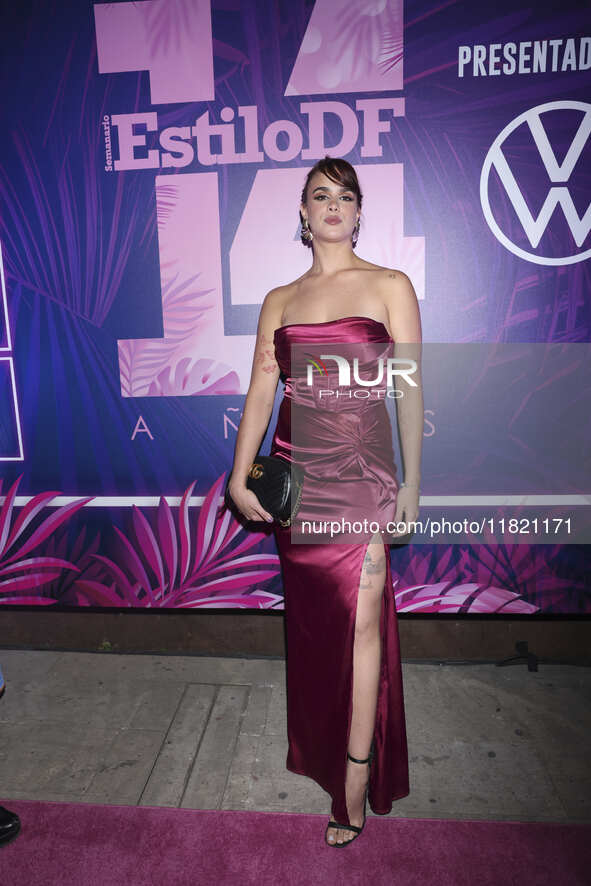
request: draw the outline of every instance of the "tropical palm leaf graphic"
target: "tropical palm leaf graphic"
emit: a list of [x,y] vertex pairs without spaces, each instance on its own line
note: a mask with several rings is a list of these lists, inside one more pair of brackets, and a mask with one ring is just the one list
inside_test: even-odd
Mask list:
[[[160,0],[160,2],[154,2],[145,9],[145,20],[150,56],[156,57],[178,49],[182,46],[182,37],[188,33],[196,37],[195,30],[195,0]],[[250,58],[237,48],[214,37],[212,43],[214,56],[233,63],[233,67],[222,77],[216,77],[216,85],[227,79],[238,69],[243,70],[250,62]],[[236,3],[233,11],[240,12],[240,4]]]
[[395,593],[396,606],[397,612],[444,612],[459,613],[463,612],[529,614],[539,611],[539,607],[526,602],[513,592],[494,586],[484,587],[475,583],[455,585],[452,581],[429,585],[416,585]]
[[161,53],[165,53],[173,49],[179,49],[182,42],[182,36],[186,31],[190,32],[194,22],[193,10],[194,0],[166,0],[166,2],[155,2],[146,7],[146,32],[148,37],[150,54],[155,56]]
[[347,79],[361,79],[377,58],[381,71],[385,74],[402,60],[403,54],[403,42],[401,37],[395,35],[400,33],[401,27],[397,10],[394,4],[378,3],[368,0],[360,4],[358,0],[352,0],[342,11],[340,19],[331,35],[331,41],[338,44],[337,51],[343,77]]
[[[136,506],[132,512],[132,533],[127,535],[114,525],[117,550],[99,553],[100,534],[86,544],[87,529],[83,524],[70,550],[68,522],[92,498],[82,498],[55,509],[43,520],[36,519],[58,493],[50,491],[34,495],[14,519],[15,501],[21,477],[9,489],[0,508],[0,604],[137,607],[214,608],[283,608],[283,596],[255,586],[276,577],[280,571],[278,555],[261,552],[260,546],[268,537],[266,533],[247,532],[226,507],[217,506],[225,477],[224,473],[208,492],[197,519],[191,519],[188,504],[196,483],[192,483],[183,495],[176,521],[165,499],[161,498],[153,526]],[[565,546],[480,544],[431,549],[404,547],[392,554],[393,589],[397,612],[497,613],[528,614],[540,611],[571,611],[574,599],[588,588],[575,559],[571,569],[560,575]]]
[[[46,586],[58,578],[65,569],[79,572],[79,568],[69,560],[54,554],[28,556],[45,541],[77,511],[92,498],[82,498],[56,509],[33,529],[32,524],[43,509],[59,492],[50,491],[36,495],[22,508],[18,517],[12,522],[15,498],[22,474],[7,492],[0,513],[0,604],[54,604],[56,600],[46,594]],[[0,479],[0,493],[3,484]]]
[[400,63],[403,57],[403,39],[392,36],[386,28],[382,34],[382,43],[381,52],[378,61],[378,66],[383,74],[385,74],[399,63]]
[[156,209],[158,230],[161,231],[165,228],[166,224],[172,215],[175,207],[178,201],[179,191],[178,185],[174,184],[161,185],[156,185]]
[[[28,290],[56,302],[76,316],[80,316],[97,326],[102,326],[118,291],[133,245],[133,231],[139,228],[143,216],[141,188],[138,181],[127,180],[123,173],[117,175],[110,224],[106,234],[97,222],[105,214],[104,199],[98,180],[101,173],[96,161],[101,149],[99,127],[91,126],[89,118],[85,123],[77,151],[69,144],[56,166],[60,176],[48,180],[40,166],[27,133],[21,130],[12,134],[22,182],[17,184],[11,171],[0,166],[0,202],[3,210],[0,220],[0,231],[7,246],[5,256],[7,275]],[[83,195],[77,185],[78,163],[82,165]],[[26,203],[17,189],[27,187]],[[14,230],[21,238],[15,241]]]
[[162,372],[169,374],[177,349],[193,336],[203,317],[211,306],[201,302],[213,290],[189,288],[199,275],[199,273],[177,284],[178,273],[162,287],[162,299],[165,334],[165,339],[154,339],[120,340],[118,345],[122,396],[135,397],[148,395],[149,387]]
[[442,555],[438,546],[435,550],[416,548],[401,549],[393,555],[392,572],[397,576],[393,582],[397,612],[487,612],[528,614],[540,611],[570,611],[573,597],[579,596],[584,589],[584,578],[559,574],[564,555],[564,545],[506,544],[478,544],[474,545],[449,546]]
[[238,538],[243,528],[228,509],[217,505],[225,477],[225,472],[217,480],[207,494],[196,521],[190,520],[189,501],[195,486],[195,481],[187,488],[180,503],[176,524],[165,497],[160,498],[154,527],[136,506],[132,511],[133,534],[131,538],[114,526],[118,542],[117,559],[95,553],[94,558],[103,565],[107,579],[99,581],[82,578],[76,581],[76,588],[84,592],[93,603],[102,605],[191,608],[204,607],[271,608],[284,601],[282,597],[259,589],[251,590],[253,584],[275,577],[279,571],[278,555],[258,552],[247,553],[267,538],[265,533],[247,532],[242,541]]
[[82,578],[93,580],[98,580],[102,577],[103,571],[102,565],[95,560],[94,555],[98,552],[101,540],[100,533],[96,534],[90,543],[86,545],[87,528],[84,524],[79,531],[70,550],[68,542],[69,538],[68,527],[52,535],[47,541],[42,553],[49,556],[57,556],[67,560],[75,566],[75,570],[64,571],[54,580],[44,587],[44,595],[51,598],[60,605],[77,606],[90,606],[90,601],[76,588],[76,582]]

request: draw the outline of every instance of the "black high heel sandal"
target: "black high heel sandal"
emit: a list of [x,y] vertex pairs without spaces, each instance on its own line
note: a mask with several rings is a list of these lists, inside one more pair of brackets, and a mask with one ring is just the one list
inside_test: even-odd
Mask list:
[[[346,825],[336,822],[329,822],[325,832],[325,841],[328,846],[339,848],[343,848],[355,840],[362,833],[366,820],[366,804],[369,785],[369,778],[371,770],[371,762],[374,756],[374,739],[372,743],[368,757],[363,760],[355,758],[347,752],[347,759],[360,764],[368,763],[368,778],[364,795],[364,814],[363,823],[360,827],[350,824]],[[337,828],[355,831],[355,836],[341,843],[336,842],[332,843],[326,839],[329,828]]]

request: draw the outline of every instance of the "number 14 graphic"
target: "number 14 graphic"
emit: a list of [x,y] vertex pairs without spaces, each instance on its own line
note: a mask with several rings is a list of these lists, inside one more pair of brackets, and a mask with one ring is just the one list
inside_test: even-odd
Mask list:
[[[124,397],[215,395],[247,393],[254,342],[253,334],[224,334],[224,320],[218,181],[217,171],[155,176],[164,338],[158,339],[131,339],[118,341],[121,390]],[[100,73],[149,70],[152,104],[214,100],[213,61],[210,8],[207,3],[194,4],[182,24],[174,19],[175,4],[149,1],[141,3],[95,4],[95,14],[99,68]],[[297,212],[305,168],[258,169],[245,203],[229,253],[230,308],[260,305],[267,290],[300,275],[309,266],[309,255],[298,239]],[[386,67],[370,60],[361,72],[340,71],[341,80],[327,86],[321,64],[311,63],[310,46],[332,27],[343,0],[317,0],[301,47],[307,46],[297,57],[285,94],[318,93],[402,89],[401,36],[401,3],[385,3],[383,12],[359,12],[359,26],[369,42],[375,38],[370,28],[386,28],[391,37],[393,63]],[[412,277],[420,299],[424,289],[424,238],[402,236],[403,181],[401,164],[363,164],[361,173],[367,224],[362,218],[363,257],[378,264],[402,268]],[[155,39],[168,29],[174,40]]]

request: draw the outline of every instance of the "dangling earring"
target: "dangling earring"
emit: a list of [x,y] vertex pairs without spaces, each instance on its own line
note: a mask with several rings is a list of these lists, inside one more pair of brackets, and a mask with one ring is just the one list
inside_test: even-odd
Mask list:
[[313,239],[313,234],[309,226],[307,219],[303,219],[301,222],[301,237],[308,245]]
[[360,223],[360,219],[358,218],[352,233],[352,247],[355,247],[357,243],[359,235]]

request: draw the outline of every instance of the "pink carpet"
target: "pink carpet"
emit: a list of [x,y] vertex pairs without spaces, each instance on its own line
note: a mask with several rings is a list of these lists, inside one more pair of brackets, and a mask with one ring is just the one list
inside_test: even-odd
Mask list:
[[245,884],[283,886],[311,884],[433,886],[586,886],[591,882],[591,825],[515,822],[498,822],[370,817],[361,838],[345,850],[323,846],[323,835],[327,816],[303,814],[185,810],[168,808],[28,802],[3,798],[2,804],[20,815],[23,830],[14,841],[0,847],[0,884],[15,886],[111,886],[149,886],[201,886],[235,886]]

